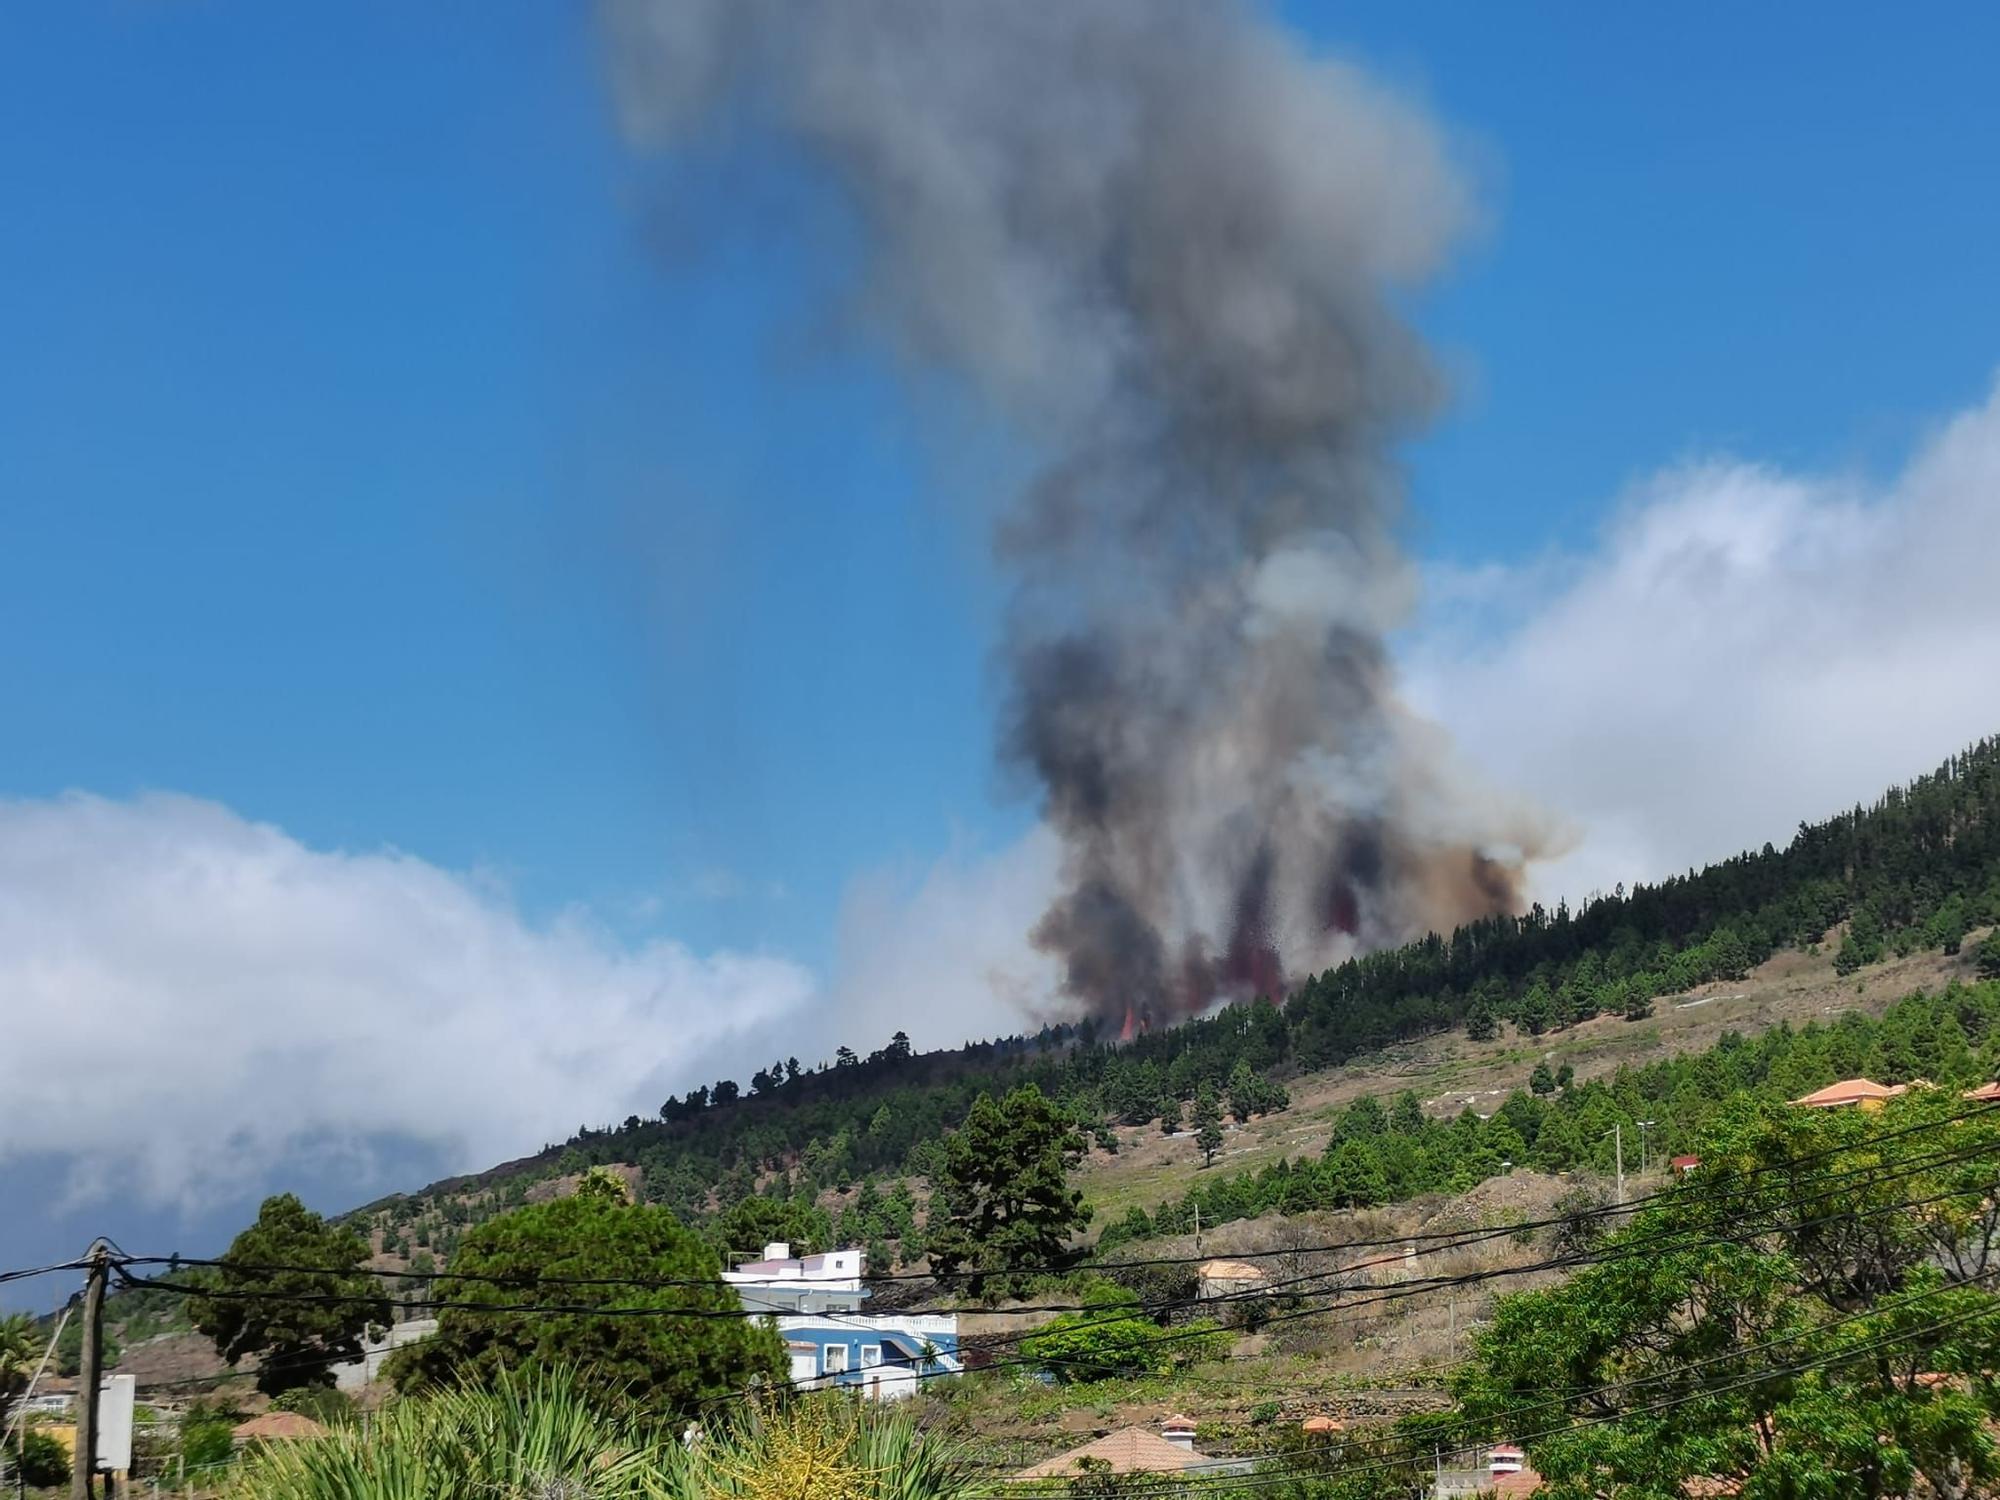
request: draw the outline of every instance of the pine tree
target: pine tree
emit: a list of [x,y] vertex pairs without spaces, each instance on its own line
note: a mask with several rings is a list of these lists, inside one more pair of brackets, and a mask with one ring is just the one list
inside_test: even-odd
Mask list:
[[961,1127],[945,1138],[938,1176],[934,1177],[927,1239],[933,1267],[942,1275],[971,1270],[970,1290],[978,1296],[994,1272],[1017,1280],[1023,1273],[1055,1269],[1071,1261],[1070,1237],[1087,1223],[1092,1213],[1067,1180],[1086,1152],[1087,1144],[1070,1113],[1029,1083],[1013,1090],[1001,1102],[981,1094]]
[[1517,1017],[1522,1027],[1532,1036],[1539,1036],[1548,1030],[1554,1018],[1554,1007],[1553,998],[1545,984],[1538,983],[1531,986],[1520,1002]]
[[1258,1108],[1259,1101],[1258,1081],[1251,1071],[1247,1060],[1239,1058],[1229,1076],[1227,1084],[1229,1113],[1240,1123],[1247,1123]]
[[1221,1106],[1212,1085],[1204,1083],[1197,1095],[1194,1106],[1195,1143],[1202,1153],[1204,1167],[1211,1165],[1216,1153],[1222,1146],[1224,1139],[1221,1127],[1222,1115]]
[[1978,974],[1983,978],[2000,979],[2000,931],[1996,931],[1985,938],[1976,950],[1975,963]]

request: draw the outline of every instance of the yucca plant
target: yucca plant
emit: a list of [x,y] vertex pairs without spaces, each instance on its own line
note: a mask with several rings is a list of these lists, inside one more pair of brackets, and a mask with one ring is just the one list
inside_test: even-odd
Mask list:
[[770,1403],[723,1419],[690,1448],[640,1419],[609,1416],[594,1407],[565,1372],[506,1376],[495,1389],[456,1388],[395,1403],[365,1427],[335,1431],[325,1437],[267,1445],[244,1460],[230,1486],[231,1500],[968,1500],[986,1489],[961,1445],[941,1434],[921,1432],[909,1414],[834,1394]]
[[663,1438],[632,1423],[604,1416],[583,1399],[569,1375],[540,1373],[503,1379],[495,1390],[455,1389],[390,1405],[365,1430],[349,1429],[320,1438],[267,1445],[245,1461],[231,1489],[242,1500],[643,1500],[658,1493],[656,1483],[675,1450]]
[[908,1413],[831,1393],[764,1406],[739,1415],[690,1449],[671,1453],[662,1469],[654,1500],[968,1500],[989,1488],[971,1464],[965,1446],[941,1433],[921,1431]]

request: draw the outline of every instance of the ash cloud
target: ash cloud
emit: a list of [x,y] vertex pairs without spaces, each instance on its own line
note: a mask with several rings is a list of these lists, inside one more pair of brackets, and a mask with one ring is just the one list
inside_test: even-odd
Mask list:
[[1443,138],[1424,114],[1340,60],[1312,55],[1253,10],[1221,0],[1111,0],[1045,6],[880,0],[801,6],[770,0],[609,0],[603,10],[618,101],[632,136],[662,148],[729,152],[753,136],[783,140],[837,184],[860,226],[865,252],[855,299],[869,326],[923,373],[949,372],[1021,432],[1043,463],[996,538],[1018,585],[1004,640],[1003,758],[1033,775],[1062,850],[1062,890],[1034,929],[1078,1008],[1118,1021],[1169,1019],[1226,996],[1265,992],[1340,957],[1513,905],[1536,826],[1465,777],[1437,734],[1398,704],[1383,637],[1408,616],[1415,582],[1393,538],[1400,495],[1393,448],[1431,418],[1443,395],[1438,374],[1392,299],[1434,272],[1469,216],[1469,198]]

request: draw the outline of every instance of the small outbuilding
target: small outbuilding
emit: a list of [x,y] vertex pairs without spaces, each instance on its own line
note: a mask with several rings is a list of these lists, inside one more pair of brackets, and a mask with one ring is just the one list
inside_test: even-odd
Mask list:
[[1197,1269],[1197,1289],[1199,1298],[1206,1299],[1254,1293],[1264,1288],[1268,1280],[1265,1272],[1256,1265],[1243,1260],[1215,1259],[1201,1263]]

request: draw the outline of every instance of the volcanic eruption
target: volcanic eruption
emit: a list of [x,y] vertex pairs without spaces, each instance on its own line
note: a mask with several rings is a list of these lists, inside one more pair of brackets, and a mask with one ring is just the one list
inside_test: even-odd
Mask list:
[[1059,959],[1072,1006],[1124,1027],[1197,1012],[1219,998],[1280,993],[1289,979],[1342,957],[1516,905],[1534,824],[1464,776],[1438,734],[1398,702],[1385,638],[1411,611],[1415,577],[1395,537],[1402,492],[1394,451],[1438,409],[1442,381],[1395,300],[1435,271],[1468,216],[1468,196],[1447,144],[1424,113],[1339,59],[1317,55],[1251,8],[1224,0],[1103,0],[1058,4],[875,0],[803,6],[772,0],[609,0],[605,27],[623,117],[635,138],[685,151],[736,152],[753,140],[779,141],[839,191],[861,251],[854,309],[923,378],[948,377],[1013,428],[1036,466],[995,540],[1015,587],[1002,643],[1002,758],[1031,776],[1064,849],[1063,886],[1032,935]]

